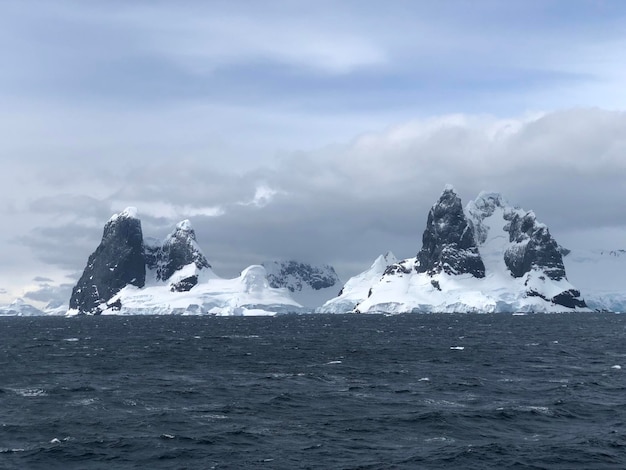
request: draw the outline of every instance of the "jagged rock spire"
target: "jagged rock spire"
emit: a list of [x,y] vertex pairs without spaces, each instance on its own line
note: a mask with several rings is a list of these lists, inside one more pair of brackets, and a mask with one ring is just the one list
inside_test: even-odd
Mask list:
[[99,313],[99,305],[109,299],[127,285],[141,287],[145,286],[146,269],[141,221],[136,217],[136,208],[128,208],[122,212],[113,216],[104,227],[102,241],[93,254],[89,257],[87,265],[81,277],[71,293],[70,308],[85,313]]
[[461,201],[451,186],[446,186],[438,201],[432,207],[428,214],[427,225],[423,235],[423,247],[417,255],[416,268],[417,272],[433,275],[443,271],[448,274],[462,274],[469,273],[478,278],[483,278],[485,274],[485,267],[478,251],[471,226],[464,213]]

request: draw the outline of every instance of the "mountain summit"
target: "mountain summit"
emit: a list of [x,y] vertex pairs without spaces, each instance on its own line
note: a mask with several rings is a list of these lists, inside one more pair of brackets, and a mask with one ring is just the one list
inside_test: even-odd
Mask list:
[[89,258],[85,269],[77,284],[73,289],[69,305],[71,309],[87,313],[99,313],[100,305],[105,302],[127,285],[141,287],[145,286],[146,268],[142,227],[135,208],[131,207],[112,217],[105,225],[101,242],[94,252]]
[[415,267],[417,273],[427,273],[431,276],[443,272],[450,275],[464,274],[468,273],[477,278],[483,278],[485,274],[485,267],[479,253],[470,224],[467,219],[462,206],[461,200],[451,186],[447,186],[438,200],[429,211],[426,228],[423,235],[423,247],[417,255]]
[[[156,281],[170,281],[171,289],[177,291],[188,291],[198,283],[198,277],[201,270],[211,268],[210,264],[197,243],[195,232],[189,220],[184,220],[176,225],[174,231],[165,238],[162,243],[146,246],[146,257],[148,269],[153,272]],[[185,277],[175,276],[179,279],[172,279],[173,276],[187,266]]]

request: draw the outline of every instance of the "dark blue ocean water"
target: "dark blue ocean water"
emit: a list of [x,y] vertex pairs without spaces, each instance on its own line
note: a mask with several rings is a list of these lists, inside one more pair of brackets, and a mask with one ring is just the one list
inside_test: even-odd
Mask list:
[[269,318],[154,317],[0,318],[0,468],[5,469],[305,469],[625,469],[626,461],[626,316],[603,314],[533,315],[413,315],[394,316],[342,315],[284,316]]

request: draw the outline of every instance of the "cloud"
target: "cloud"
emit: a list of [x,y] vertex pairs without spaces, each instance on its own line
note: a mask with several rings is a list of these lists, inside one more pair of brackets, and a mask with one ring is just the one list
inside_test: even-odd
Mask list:
[[[139,174],[131,170],[118,176],[119,185],[109,200],[97,201],[62,196],[58,202],[37,203],[32,207],[59,210],[70,206],[77,216],[67,223],[37,227],[19,240],[42,261],[71,270],[80,269],[99,241],[102,226],[110,215],[104,208],[127,203],[138,206],[146,236],[164,237],[182,217],[191,216],[200,244],[220,275],[235,275],[247,265],[275,258],[295,258],[307,261],[334,263],[345,277],[358,267],[365,267],[379,254],[389,249],[402,257],[413,256],[419,249],[427,213],[447,182],[454,184],[465,204],[482,190],[497,190],[513,203],[535,211],[564,245],[586,245],[582,233],[590,227],[613,236],[596,238],[616,249],[623,241],[615,234],[626,233],[626,209],[622,203],[625,198],[626,162],[623,157],[626,146],[626,114],[596,109],[574,109],[505,119],[461,114],[407,122],[380,132],[364,134],[347,143],[309,152],[284,155],[274,166],[237,173],[217,172],[196,162],[196,166],[147,164]],[[95,213],[102,214],[97,228],[91,222]]]
[[59,306],[68,303],[70,298],[73,284],[53,285],[45,284],[33,290],[28,291],[23,294],[25,298],[39,302],[43,304],[54,306]]
[[77,222],[71,222],[60,225],[49,225],[37,227],[18,237],[12,242],[28,248],[34,257],[46,264],[67,270],[75,270],[79,267],[85,265],[88,256],[97,246],[102,235],[102,229],[108,218],[101,220],[100,226],[89,227]]
[[[212,217],[219,217],[225,213],[224,207],[216,206],[201,206],[179,205],[173,204],[163,201],[153,201],[143,200],[139,202],[141,209],[140,216],[146,216],[157,219],[179,220],[184,218],[197,216]],[[122,208],[137,205],[138,201],[126,202],[117,200],[111,205]]]
[[276,196],[280,194],[285,194],[282,191],[274,189],[263,184],[256,187],[254,196],[251,201],[243,202],[238,203],[245,206],[250,205],[258,207],[263,207],[271,203],[271,202]]

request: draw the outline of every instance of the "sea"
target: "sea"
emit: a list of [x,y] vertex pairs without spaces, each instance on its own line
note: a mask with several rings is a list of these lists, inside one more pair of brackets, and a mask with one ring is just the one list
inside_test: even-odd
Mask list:
[[583,313],[577,314],[528,314],[287,315],[272,317],[156,316],[8,317],[0,318],[0,469],[595,469],[626,469],[626,315]]

